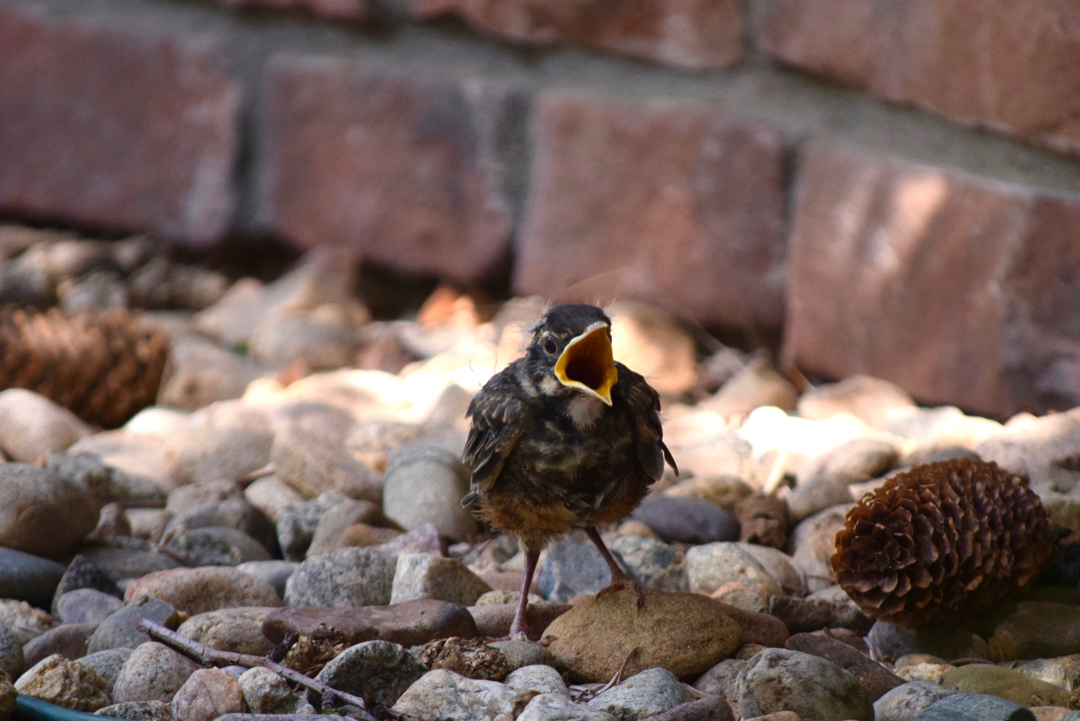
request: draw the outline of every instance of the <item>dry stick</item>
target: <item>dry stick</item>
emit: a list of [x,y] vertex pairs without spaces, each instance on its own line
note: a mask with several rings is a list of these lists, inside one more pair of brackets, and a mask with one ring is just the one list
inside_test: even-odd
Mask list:
[[337,699],[366,710],[366,704],[361,698],[332,688],[285,666],[260,656],[216,650],[177,633],[147,618],[142,618],[139,623],[140,629],[180,652],[199,661],[203,665],[211,664],[220,665],[237,665],[249,667],[264,667],[323,696],[324,701]]

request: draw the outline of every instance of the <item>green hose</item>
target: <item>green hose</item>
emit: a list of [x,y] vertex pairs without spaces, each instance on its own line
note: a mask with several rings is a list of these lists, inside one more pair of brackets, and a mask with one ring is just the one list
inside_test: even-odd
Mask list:
[[104,717],[72,710],[31,697],[21,693],[16,699],[16,708],[12,716],[13,721],[102,721]]

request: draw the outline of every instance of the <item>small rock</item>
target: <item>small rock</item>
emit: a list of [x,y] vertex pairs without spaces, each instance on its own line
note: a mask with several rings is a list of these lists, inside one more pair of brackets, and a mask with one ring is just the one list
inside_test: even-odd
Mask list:
[[894,440],[879,436],[868,436],[851,440],[811,460],[802,473],[807,477],[824,476],[845,484],[858,483],[882,476],[895,467],[899,459],[900,450]]
[[212,721],[220,716],[230,713],[240,713],[244,711],[244,698],[236,678],[220,668],[208,668],[195,671],[176,693],[171,702],[171,711],[173,716],[184,721]]
[[445,557],[447,553],[447,545],[444,538],[440,535],[434,525],[430,523],[426,523],[416,528],[396,536],[390,540],[374,546],[368,547],[372,550],[388,554],[395,557],[406,552],[428,553]]
[[131,702],[113,704],[97,711],[96,715],[126,719],[132,721],[174,721],[168,704],[154,700],[153,701]]
[[848,484],[831,476],[818,474],[800,481],[785,499],[787,506],[789,518],[796,523],[814,514],[837,505],[849,504],[853,499]]
[[445,669],[429,671],[403,694],[392,708],[394,712],[422,718],[451,718],[463,721],[483,721],[489,719],[516,719],[535,694],[533,691],[514,689],[493,681],[469,679]]
[[1015,609],[994,627],[992,636],[988,639],[991,661],[1005,661],[1061,656],[1080,653],[1080,606],[1042,601],[1022,601],[1015,604]]
[[109,705],[110,701],[106,693],[106,681],[92,668],[67,659],[56,653],[40,661],[18,678],[14,685],[15,690],[22,694],[59,706],[81,712],[92,712]]
[[176,631],[180,634],[216,650],[261,656],[269,652],[274,646],[262,635],[262,624],[269,613],[273,611],[275,607],[239,607],[207,612],[193,616],[183,622]]
[[48,605],[65,571],[64,566],[50,560],[9,548],[0,547],[0,598],[16,599],[29,602],[39,606]]
[[177,557],[185,559],[194,566],[236,566],[242,563],[253,561],[264,561],[272,559],[269,552],[252,537],[238,530],[225,527],[207,527],[191,529],[175,536],[164,546]]
[[520,667],[510,673],[504,680],[505,685],[512,688],[535,691],[540,694],[552,694],[570,698],[570,692],[558,671],[548,664],[535,664]]
[[[306,496],[313,497],[332,489],[353,498],[379,503],[382,495],[382,477],[353,458],[345,449],[344,442],[357,423],[346,411],[325,407],[318,412],[320,429],[316,431],[309,426],[313,419],[299,418],[290,423],[284,423],[277,429],[271,451],[271,461],[280,478]],[[307,409],[296,412],[308,416]]]
[[746,717],[759,716],[776,711],[791,710],[803,718],[824,721],[842,721],[846,719],[873,721],[874,715],[872,701],[855,676],[826,660],[808,654],[782,649],[765,649],[752,658],[740,673],[737,682],[740,711]]
[[738,521],[733,514],[703,499],[652,494],[646,497],[633,513],[631,518],[644,522],[665,541],[696,544],[738,540],[740,533]]
[[925,662],[921,663],[912,664],[896,670],[896,675],[905,681],[921,681],[939,684],[946,673],[954,667],[950,664]]
[[792,549],[791,556],[806,575],[808,589],[813,592],[836,584],[835,575],[831,566],[831,558],[835,552],[835,535],[844,525],[844,520],[848,511],[854,504],[849,503],[824,509],[803,520],[793,529],[789,543]]
[[[74,453],[74,449],[68,449],[72,452],[50,452],[45,456],[46,469],[94,491],[100,497],[106,499],[137,499],[158,500],[164,497],[163,491],[156,481],[150,478],[129,473],[117,466],[107,465],[93,455],[82,455]],[[86,437],[87,441],[103,434]]]
[[949,670],[942,678],[941,685],[969,694],[991,694],[1011,701],[1022,706],[1047,705],[1069,706],[1069,692],[1056,686],[1030,677],[1018,671],[988,664],[971,664]]
[[1072,689],[1080,687],[1080,655],[1074,654],[1067,656],[1033,660],[1021,663],[1016,669],[1029,676],[1066,689]]
[[928,707],[917,717],[918,721],[1036,721],[1032,711],[1023,706],[994,695],[984,694],[961,693],[953,694],[936,701]]
[[435,640],[426,644],[420,649],[419,658],[421,663],[432,670],[445,669],[472,679],[500,681],[506,677],[510,670],[507,660],[500,650],[488,645],[481,639],[448,638]]
[[108,649],[84,656],[78,661],[83,665],[94,668],[105,680],[107,685],[106,690],[111,699],[113,692],[113,687],[121,669],[132,653],[132,649],[126,648],[119,648],[115,649]]
[[322,515],[349,497],[337,491],[329,491],[313,499],[297,505],[287,506],[279,508],[276,524],[276,533],[285,559],[298,562],[304,559]]
[[57,556],[67,551],[93,530],[97,523],[101,503],[89,489],[75,482],[38,467],[16,463],[0,463],[0,546],[42,556]]
[[545,665],[553,667],[557,665],[556,659],[547,648],[539,644],[518,640],[488,642],[490,646],[502,652],[506,660],[510,672],[523,667],[534,665]]
[[584,704],[576,703],[567,694],[543,693],[532,698],[515,721],[616,721],[616,717],[608,713]]
[[318,674],[315,680],[326,684],[335,689],[364,698],[385,706],[392,706],[409,687],[429,670],[401,645],[379,640],[371,640],[349,647],[328,663]]
[[689,582],[686,570],[684,554],[664,543],[653,539],[634,536],[619,536],[610,544],[609,549],[622,564],[631,577],[643,587],[671,591],[689,591]]
[[90,655],[107,649],[122,648],[134,648],[150,640],[149,635],[137,627],[142,618],[148,618],[174,631],[179,624],[179,617],[175,608],[166,602],[154,597],[147,596],[138,599],[111,614],[101,622],[87,643],[87,650]]
[[811,597],[801,598],[793,596],[775,596],[770,599],[769,613],[783,621],[791,633],[814,631],[824,628],[847,628],[866,635],[874,624],[873,620],[866,616],[849,600],[845,601]]
[[[266,550],[276,550],[277,542],[274,523],[260,510],[241,497],[230,497],[200,504],[182,510],[174,511],[174,517],[169,521],[161,540],[167,543],[177,536],[199,528],[226,528],[242,532],[254,540]],[[180,492],[189,488],[202,488],[206,486],[185,486],[170,494],[170,503]],[[225,485],[239,492],[238,487],[230,481]]]
[[87,641],[97,628],[97,624],[72,623],[61,625],[44,632],[27,643],[23,648],[26,666],[31,666],[52,655],[59,655],[68,660],[78,660],[87,654]]
[[53,627],[56,623],[55,619],[49,614],[32,606],[24,601],[19,601],[11,599],[0,599],[0,620],[16,637],[20,644],[25,644],[37,636]]
[[252,714],[315,714],[314,707],[292,690],[287,681],[282,677],[266,668],[254,667],[244,672],[237,680],[242,692],[246,705]]
[[[339,547],[339,537],[351,526],[358,523],[387,527],[395,524],[385,517],[380,507],[369,501],[362,501],[346,498],[328,510],[320,517],[307,552],[308,556],[331,552]],[[396,532],[389,538],[383,538],[384,541],[397,536],[401,532]]]
[[233,568],[211,566],[198,568],[187,568],[156,572],[143,577],[130,584],[125,593],[125,600],[129,601],[140,595],[150,595],[165,600],[179,611],[192,615],[220,609],[241,606],[281,606],[281,599],[269,584]]
[[753,545],[782,549],[786,547],[790,520],[788,516],[787,504],[782,500],[772,495],[754,494],[739,501],[733,511],[740,524],[740,541]]
[[402,603],[391,606],[368,606],[357,608],[283,608],[272,611],[264,620],[263,633],[272,643],[280,643],[288,632],[310,636],[320,631],[339,634],[345,643],[355,644],[370,640],[379,639],[408,647],[425,643],[433,639],[453,636],[470,638],[477,635],[477,626],[468,610],[459,605],[441,601],[423,600]]
[[426,553],[407,553],[399,556],[393,580],[390,604],[413,600],[430,599],[449,601],[467,606],[473,604],[482,595],[492,589],[489,585],[457,559],[449,559]]
[[[553,637],[548,648],[576,677],[595,682],[609,680],[636,648],[624,672],[630,675],[651,667],[666,668],[681,678],[695,678],[708,668],[733,653],[741,643],[741,628],[723,612],[723,607],[712,599],[696,594],[674,593],[644,589],[644,604],[639,609],[633,591],[622,590],[601,598],[586,599],[558,618],[545,630],[544,635]],[[685,623],[688,618],[694,618],[694,624]]]
[[737,582],[747,586],[762,584],[769,596],[782,595],[783,590],[779,583],[768,573],[763,565],[736,543],[709,543],[688,549],[686,559],[690,590],[695,593],[711,594],[727,582]]
[[31,391],[20,388],[9,388],[0,392],[0,448],[12,460],[24,463],[33,463],[50,452],[64,450],[91,432],[89,426],[70,411],[51,400]]
[[288,578],[293,574],[300,564],[296,562],[281,560],[267,560],[265,561],[253,561],[242,563],[237,566],[237,570],[247,573],[268,583],[273,587],[280,597],[284,598]]
[[875,701],[887,692],[903,683],[903,680],[880,664],[843,642],[825,637],[817,636],[806,633],[798,633],[789,638],[786,645],[788,649],[814,655],[832,662],[855,676],[870,696],[871,701]]
[[199,669],[197,664],[168,647],[156,642],[148,642],[136,647],[121,669],[113,686],[112,700],[117,703],[133,701],[144,701],[155,700],[169,702],[192,674]]
[[752,358],[724,384],[713,396],[702,401],[700,407],[715,412],[724,417],[735,416],[744,416],[760,406],[771,406],[790,411],[795,409],[799,395],[792,383],[780,373],[766,357],[758,355]]
[[365,547],[376,546],[388,543],[402,536],[401,532],[391,528],[382,528],[362,523],[358,523],[350,526],[344,530],[336,540],[333,550],[345,547]]
[[22,672],[25,666],[25,659],[21,642],[5,623],[0,623],[0,679],[5,672],[12,678],[17,678]]
[[697,476],[682,480],[663,491],[663,495],[678,497],[693,497],[705,500],[729,512],[734,513],[738,503],[753,494],[753,487],[738,477],[726,475],[715,475],[713,476]]
[[285,603],[290,606],[311,606],[352,607],[383,605],[390,604],[392,589],[397,561],[393,557],[370,548],[343,548],[335,552],[306,559],[289,579],[286,585]]
[[169,491],[189,485],[220,481],[234,482],[265,466],[270,461],[270,450],[274,437],[264,421],[262,427],[247,427],[229,424],[200,423],[188,424],[167,440],[172,451],[165,479],[165,486]]
[[932,654],[948,661],[961,658],[989,658],[990,650],[986,642],[975,633],[962,626],[949,622],[925,624],[914,629],[899,627],[887,622],[876,621],[867,636],[867,642],[877,650],[882,659],[893,660],[912,653],[923,653]]
[[536,580],[536,588],[547,600],[558,603],[564,603],[577,596],[596,593],[610,584],[610,571],[595,545],[586,539],[582,533],[576,532],[567,537],[550,543],[547,548],[546,557]]
[[458,542],[475,535],[477,530],[476,522],[469,510],[461,507],[460,500],[469,491],[469,475],[457,455],[439,447],[420,442],[413,442],[399,448],[388,458],[383,489],[383,507],[387,515],[408,531],[428,522],[434,523],[440,534]]
[[159,403],[170,407],[192,410],[203,408],[217,401],[242,397],[249,383],[262,376],[263,369],[251,359],[225,349],[212,341],[193,334],[175,339],[171,346],[170,361],[174,370],[163,382],[158,398]]
[[619,718],[641,718],[661,713],[683,703],[691,701],[694,697],[683,683],[669,671],[663,668],[652,668],[634,675],[615,687],[601,693],[587,703],[590,707],[610,713]]
[[141,546],[124,547],[116,546],[83,547],[81,555],[104,572],[114,582],[142,577],[153,572],[181,568],[179,562],[164,554],[151,550],[149,543]]
[[942,687],[938,684],[921,681],[910,681],[894,688],[883,695],[874,702],[875,721],[915,721],[923,710],[942,698],[957,693],[955,690]]
[[800,396],[797,408],[798,415],[810,420],[825,420],[842,413],[848,413],[862,420],[871,427],[878,427],[887,421],[890,416],[897,412],[915,408],[915,404],[911,397],[898,386],[890,382],[863,375],[856,375],[839,382],[810,388]]
[[123,595],[115,581],[99,567],[88,559],[85,555],[79,554],[74,557],[68,565],[57,587],[53,597],[52,610],[56,615],[60,598],[66,593],[77,590],[94,590],[120,599]]
[[704,693],[723,697],[732,708],[738,710],[738,696],[737,681],[739,674],[748,662],[742,659],[730,658],[720,662],[709,669],[692,683],[694,688]]
[[280,479],[276,473],[272,473],[254,480],[244,491],[244,497],[247,501],[260,510],[271,520],[276,524],[278,520],[278,513],[283,507],[301,505],[306,499],[300,492]]
[[735,716],[729,704],[722,696],[708,696],[694,701],[689,701],[672,708],[667,711],[651,717],[651,721],[735,721]]

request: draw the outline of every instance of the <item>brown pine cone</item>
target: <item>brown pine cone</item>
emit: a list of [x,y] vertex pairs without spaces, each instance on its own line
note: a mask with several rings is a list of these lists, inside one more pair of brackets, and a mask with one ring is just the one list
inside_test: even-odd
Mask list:
[[0,311],[0,389],[15,387],[29,389],[69,409],[86,421],[110,428],[119,426],[137,412],[155,401],[167,358],[168,340],[164,334],[146,325],[125,310],[112,310],[98,313],[84,312],[77,315],[66,315],[56,308],[44,313],[4,306]]
[[832,566],[843,589],[868,616],[910,627],[931,621],[958,617],[982,610],[1025,585],[1048,563],[1055,543],[1047,511],[1026,480],[991,463],[966,458],[921,465],[890,479],[874,493],[865,495],[847,515],[845,527],[837,533]]

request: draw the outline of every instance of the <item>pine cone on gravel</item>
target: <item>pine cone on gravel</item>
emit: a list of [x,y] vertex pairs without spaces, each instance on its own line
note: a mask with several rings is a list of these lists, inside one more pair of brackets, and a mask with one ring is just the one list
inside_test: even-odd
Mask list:
[[99,313],[84,312],[77,315],[66,315],[56,308],[44,313],[29,309],[2,307],[0,311],[0,389],[15,387],[29,389],[67,408],[88,422],[107,428],[118,427],[140,410],[154,403],[163,374],[168,352],[168,338],[125,310],[112,310]]
[[837,533],[832,566],[843,589],[868,616],[911,627],[933,620],[955,618],[982,610],[1025,585],[1049,562],[1054,546],[1054,536],[1046,509],[1025,478],[1006,471],[994,463],[964,458],[921,465],[890,479],[874,493],[865,495],[847,515],[845,527]]

